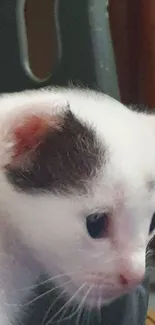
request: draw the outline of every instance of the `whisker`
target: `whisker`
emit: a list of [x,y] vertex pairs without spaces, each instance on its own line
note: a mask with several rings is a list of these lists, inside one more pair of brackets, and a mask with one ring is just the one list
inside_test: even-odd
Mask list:
[[[86,299],[88,296],[93,287],[93,284],[87,291],[85,296],[83,298],[81,302],[81,314],[82,315],[82,312],[84,308],[84,304],[86,300]],[[76,322],[76,325],[78,325],[78,324],[80,320],[80,318],[81,316],[77,318],[79,318],[78,322]],[[84,314],[85,316],[85,311]]]
[[[67,319],[71,319],[75,314],[76,316],[77,310],[76,311],[77,304],[76,304],[72,306],[68,305],[65,309],[65,312],[63,312],[60,318],[57,322],[60,323]],[[63,318],[63,317],[66,313],[69,308],[69,307],[73,307],[70,309],[74,311],[73,312],[67,316]]]
[[75,325],[79,325],[80,319],[82,315],[83,309],[83,305],[82,305],[77,315],[77,317]]
[[63,311],[59,320],[60,323],[61,321],[65,315],[67,311],[70,306],[70,304],[68,304],[64,310],[64,313]]
[[36,297],[29,302],[25,304],[24,305],[24,306],[28,306],[33,303],[40,299],[41,298],[45,297],[46,295],[50,294],[56,290],[62,287],[67,284],[72,282],[72,280],[70,280],[60,285],[58,285],[51,289],[45,292],[39,296]]
[[49,314],[54,306],[57,302],[58,301],[61,299],[66,292],[66,290],[64,290],[64,291],[60,293],[60,294],[55,300],[53,304],[51,304],[46,313],[42,321],[41,325],[45,325],[44,324]]
[[[88,296],[93,287],[93,284],[87,291],[83,298],[82,299],[78,307],[75,311],[75,312],[71,314],[67,317],[66,317],[60,321],[65,321],[71,318],[77,314],[79,310],[86,300],[86,299]],[[87,284],[86,282],[85,284]]]
[[9,292],[11,293],[9,294],[17,292],[26,291],[34,290],[39,287],[43,285],[45,285],[51,282],[60,278],[66,277],[72,275],[80,273],[83,273],[84,271],[80,269],[79,270],[75,272],[65,273],[64,274],[62,273],[52,277],[41,282],[32,286],[29,286],[15,290]]
[[57,289],[62,287],[67,284],[72,282],[72,280],[70,280],[60,285],[53,287],[55,288],[50,289],[38,296],[34,298],[28,302],[25,303],[21,305],[22,304],[10,304],[6,303],[6,305],[18,307],[17,306],[23,307],[28,306],[35,302],[41,298],[42,298],[49,294],[53,292]]
[[[54,316],[45,324],[48,325],[53,322],[53,321],[64,309],[68,304],[70,304],[77,295],[83,288],[87,283],[84,283],[84,284],[80,286],[80,287],[70,299],[60,308],[58,312],[56,312]],[[65,319],[64,317],[63,321]]]

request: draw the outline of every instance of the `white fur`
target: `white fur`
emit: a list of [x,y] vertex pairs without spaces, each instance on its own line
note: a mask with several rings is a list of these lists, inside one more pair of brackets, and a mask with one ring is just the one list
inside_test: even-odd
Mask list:
[[[139,284],[144,276],[145,268],[145,252],[148,239],[149,227],[155,208],[155,117],[131,111],[119,103],[107,96],[90,91],[57,89],[37,91],[1,96],[0,102],[0,211],[1,215],[0,226],[0,324],[9,325],[18,311],[15,307],[10,305],[25,301],[28,291],[18,290],[32,285],[43,268],[51,277],[55,276],[55,282],[66,290],[66,296],[69,300],[75,294],[76,302],[81,301],[84,296],[86,306],[96,307],[100,304],[106,304]],[[108,149],[108,156],[107,163],[92,182],[88,184],[88,195],[70,195],[66,196],[54,195],[49,192],[37,195],[33,195],[17,192],[6,179],[3,168],[5,164],[9,162],[12,152],[13,139],[11,137],[11,129],[25,113],[30,112],[37,114],[45,111],[52,115],[60,112],[69,105],[72,112],[81,120],[94,127],[98,137]],[[86,231],[85,220],[86,216],[96,211],[109,213],[111,221],[111,232],[109,237],[98,240],[91,239]],[[128,286],[123,285],[120,280],[120,274],[128,279]],[[154,187],[150,190],[149,185],[154,183]],[[57,277],[62,272],[64,276]],[[9,294],[14,291],[14,296]]]

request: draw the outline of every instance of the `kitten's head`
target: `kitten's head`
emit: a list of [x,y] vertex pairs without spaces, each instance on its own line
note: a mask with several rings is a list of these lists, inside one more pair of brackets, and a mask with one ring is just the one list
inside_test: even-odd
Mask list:
[[30,247],[35,257],[43,263],[47,271],[52,274],[57,282],[62,286],[62,290],[82,303],[93,306],[100,304],[105,304],[130,290],[140,284],[143,279],[145,271],[145,253],[148,240],[148,234],[152,216],[155,209],[155,164],[154,135],[148,117],[131,111],[108,97],[88,91],[66,90],[53,90],[47,91],[26,92],[2,97],[0,101],[1,110],[0,135],[1,139],[0,160],[1,169],[0,176],[0,205],[1,213],[5,213],[10,223],[20,232],[22,240]]

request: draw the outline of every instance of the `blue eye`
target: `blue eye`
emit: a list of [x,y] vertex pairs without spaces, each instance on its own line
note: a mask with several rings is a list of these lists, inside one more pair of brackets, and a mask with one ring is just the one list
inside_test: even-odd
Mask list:
[[105,236],[106,236],[108,228],[108,214],[104,213],[95,213],[88,216],[87,215],[86,221],[86,225],[87,231],[90,237],[94,239],[99,239],[104,237]]

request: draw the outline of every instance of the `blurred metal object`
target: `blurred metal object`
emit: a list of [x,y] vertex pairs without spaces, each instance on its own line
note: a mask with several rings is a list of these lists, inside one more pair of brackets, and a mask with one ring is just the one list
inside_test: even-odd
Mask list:
[[109,0],[100,1],[90,0],[89,3],[89,9],[88,7],[90,25],[91,29],[90,28],[91,33],[92,41],[94,52],[94,58],[98,82],[99,86],[106,94],[110,95],[116,99],[120,100],[120,93],[119,89],[114,56],[112,40],[110,28],[109,17]]
[[153,235],[149,243],[148,244],[146,255],[146,270],[148,277],[149,275],[150,285],[155,285],[155,235]]

